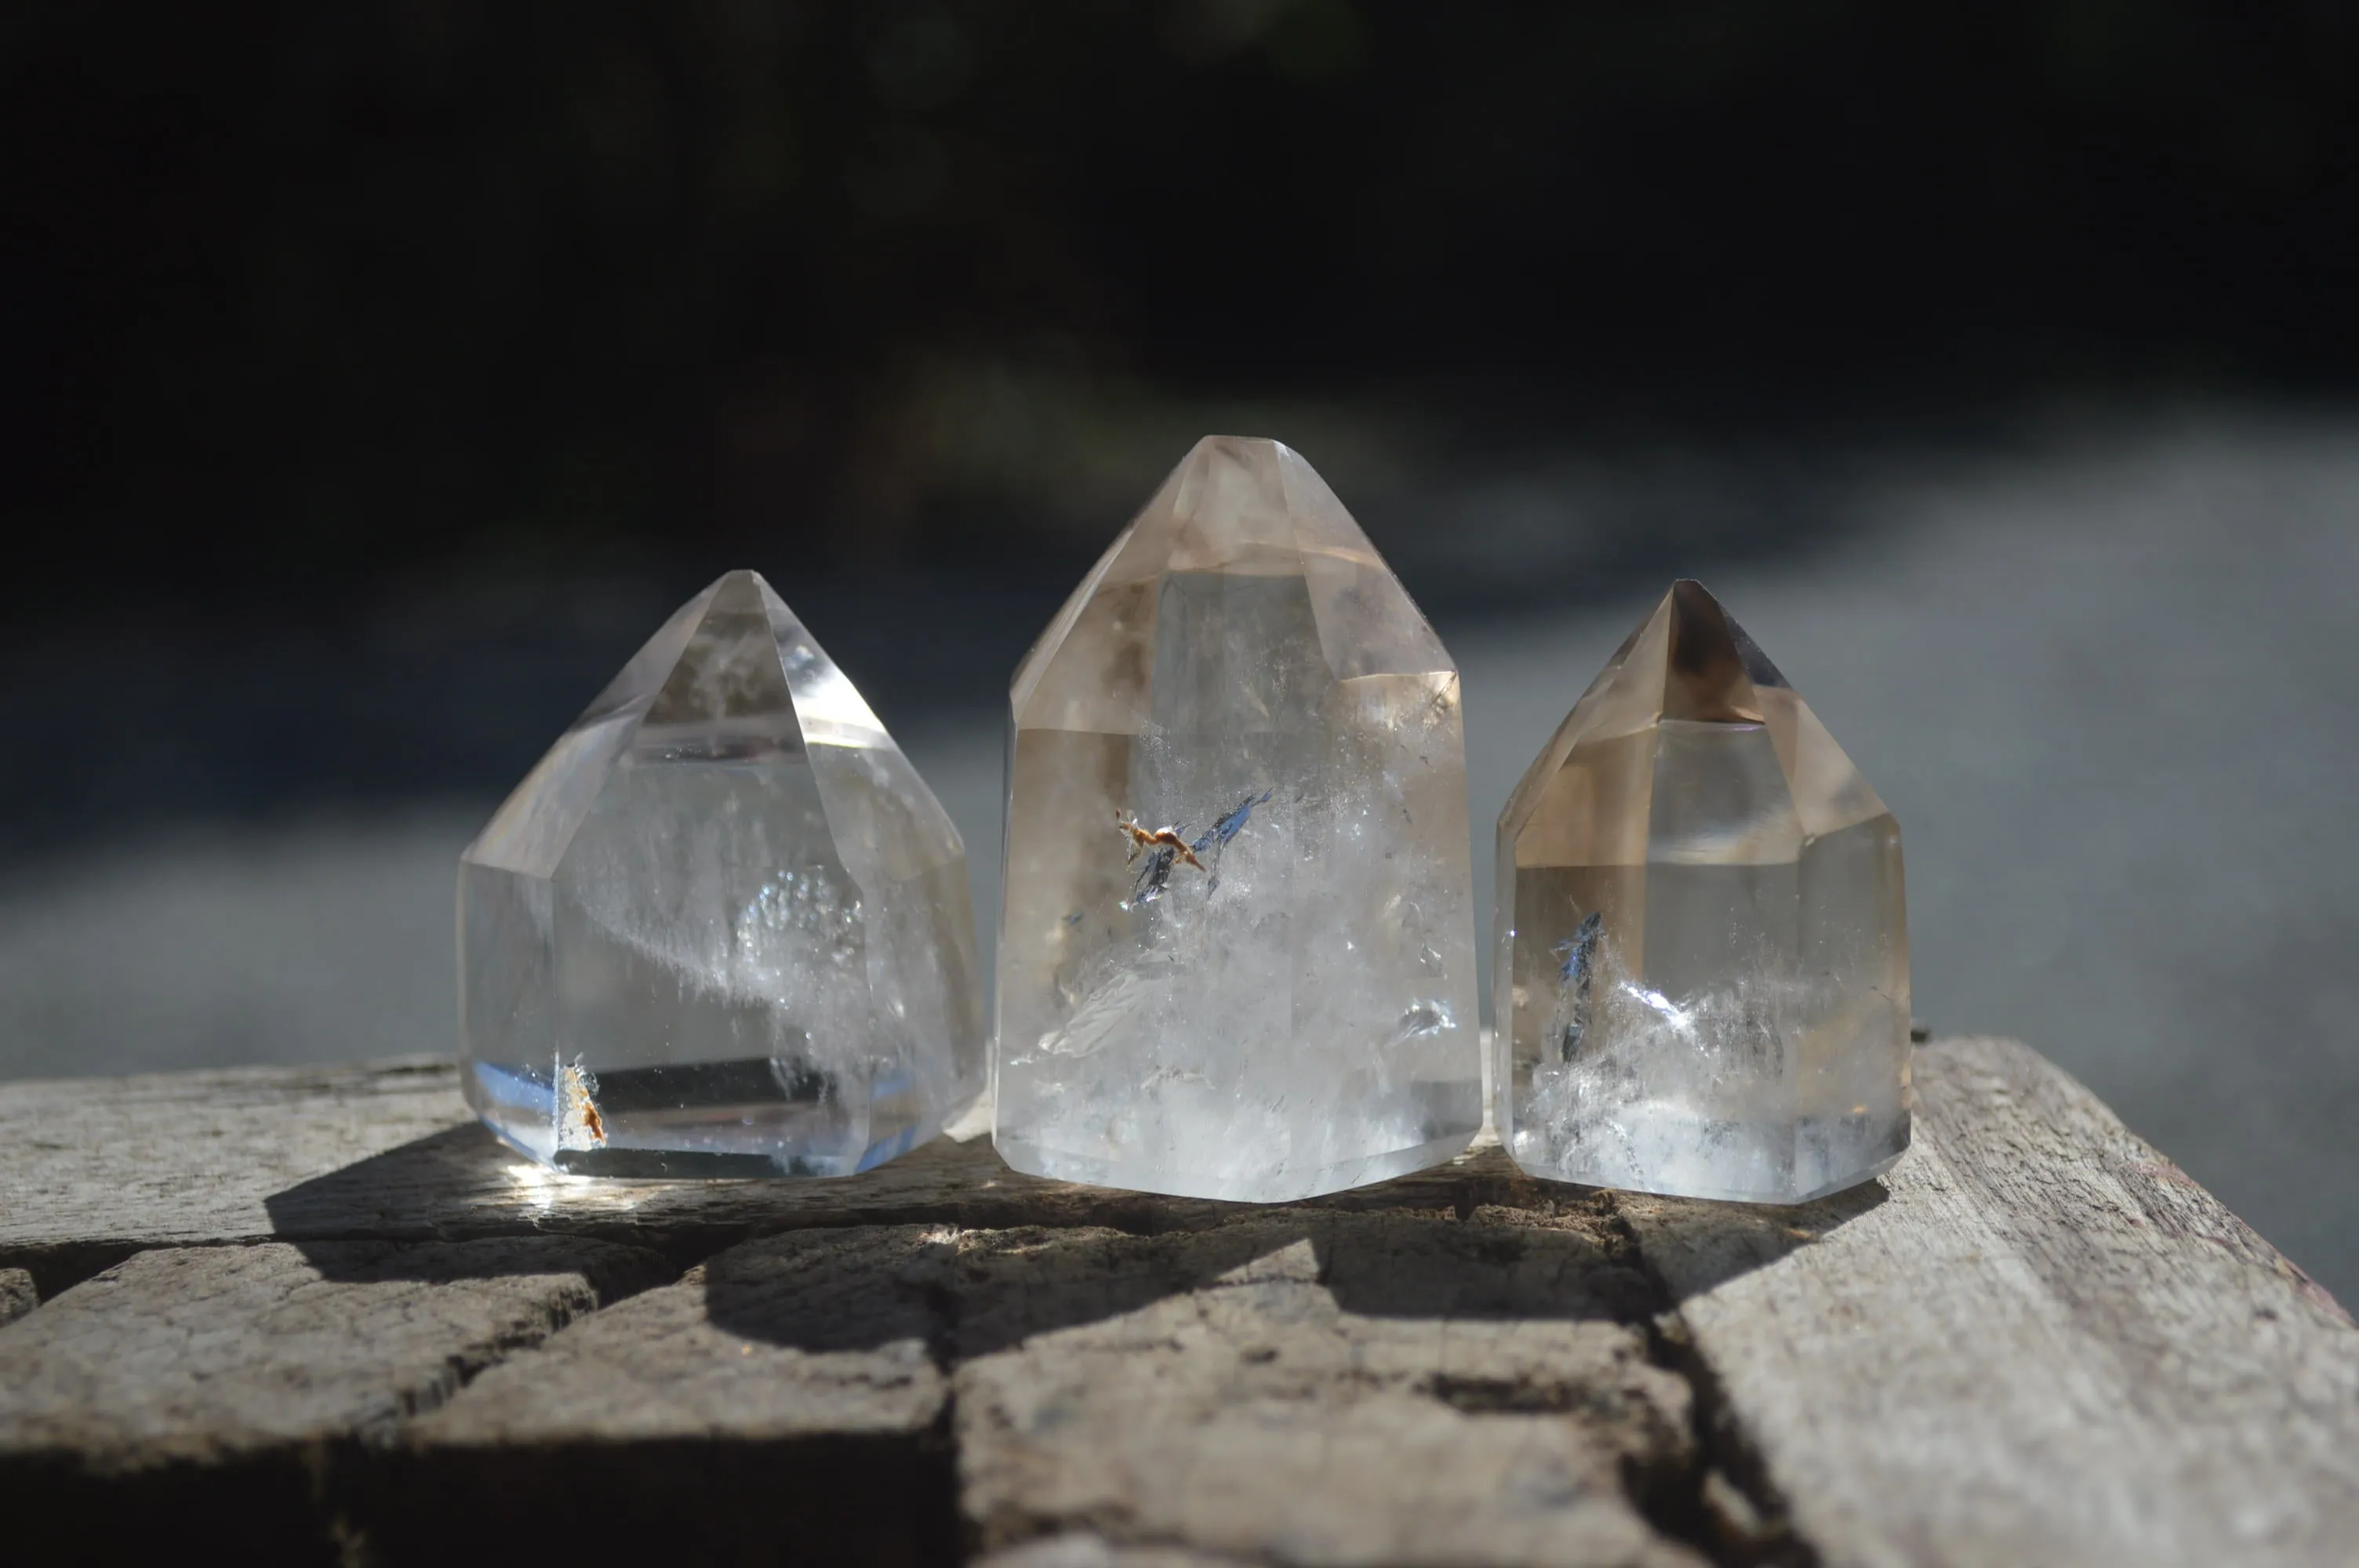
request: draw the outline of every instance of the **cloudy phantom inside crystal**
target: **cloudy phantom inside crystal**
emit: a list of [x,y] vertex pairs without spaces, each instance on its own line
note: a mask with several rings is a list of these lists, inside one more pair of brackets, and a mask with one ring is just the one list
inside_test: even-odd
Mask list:
[[1300,1198],[1421,1168],[1462,1150],[1481,1122],[1473,935],[1459,676],[1433,632],[1332,492],[1299,456],[1275,441],[1209,437],[1195,448],[1076,590],[1024,662],[1014,683],[995,1066],[996,1147],[1018,1171],[1144,1190],[1258,1202]]
[[1782,676],[1701,584],[1680,580],[1607,664],[1516,787],[1499,822],[1495,986],[1499,1127],[1512,1158],[1531,1174],[1593,1184],[1707,1198],[1795,1203],[1837,1191],[1885,1171],[1908,1144],[1908,974],[1900,836],[1895,818]]
[[742,570],[723,578],[676,613],[546,755],[462,856],[459,898],[462,1051],[468,1099],[501,1137],[536,1158],[570,1171],[619,1175],[842,1174],[870,1168],[929,1138],[980,1093],[985,1059],[979,968],[962,843],[947,816],[857,692],[762,578]]

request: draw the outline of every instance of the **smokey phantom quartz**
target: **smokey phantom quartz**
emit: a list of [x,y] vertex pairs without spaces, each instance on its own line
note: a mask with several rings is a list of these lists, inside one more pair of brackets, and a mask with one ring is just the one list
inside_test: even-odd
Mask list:
[[1104,1184],[1216,1198],[1281,1202],[1429,1166],[1462,1150],[1480,1126],[1481,1065],[1459,676],[1440,641],[1334,494],[1299,455],[1274,441],[1209,437],[1193,449],[1076,590],[1021,665],[1014,683],[995,1067],[996,1145],[1016,1170]]
[[928,1139],[978,1095],[985,1061],[980,979],[963,848],[947,816],[855,689],[760,576],[727,574],[674,614],[529,773],[462,856],[458,906],[463,1081],[469,1102],[505,1141],[563,1171],[617,1175],[844,1174],[872,1167]]
[[1680,580],[1614,654],[1519,783],[1498,823],[1495,988],[1498,1128],[1516,1163],[1534,1175],[1652,1193],[1746,1201],[1798,1203],[1865,1181],[1889,1167],[1909,1141],[1909,988],[1900,835],[1896,820],[1807,705],[1701,584]]

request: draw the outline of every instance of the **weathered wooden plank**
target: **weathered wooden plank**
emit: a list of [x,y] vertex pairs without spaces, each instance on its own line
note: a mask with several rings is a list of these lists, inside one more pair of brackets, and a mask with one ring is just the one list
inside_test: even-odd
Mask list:
[[683,1561],[941,1562],[953,1554],[958,1536],[950,1443],[944,1423],[950,1387],[932,1352],[942,1333],[954,1241],[931,1227],[802,1231],[738,1246],[691,1270],[676,1283],[649,1291],[582,1320],[536,1350],[492,1368],[441,1407],[410,1424],[401,1444],[378,1454],[353,1487],[349,1515],[377,1557],[397,1562],[437,1559],[454,1537],[484,1560],[528,1560],[548,1551],[552,1517],[518,1498],[576,1499],[599,1540],[656,1542]]
[[1675,1564],[1704,1561],[1647,1518],[1646,1502],[1668,1503],[1689,1486],[1696,1465],[1686,1383],[1650,1363],[1642,1319],[1648,1297],[1623,1240],[1600,1216],[1544,1226],[1529,1212],[1360,1215],[1295,1211],[1167,1238],[1033,1230],[973,1238],[962,1253],[956,1409],[964,1509],[976,1540],[1014,1563],[1208,1562]]
[[252,1544],[315,1554],[329,1540],[322,1508],[327,1470],[338,1444],[390,1434],[408,1415],[440,1402],[479,1367],[546,1336],[572,1317],[669,1275],[663,1259],[644,1251],[567,1238],[418,1245],[345,1243],[150,1250],[106,1271],[0,1330],[0,1511],[16,1545],[113,1555],[156,1544],[147,1531],[188,1530],[194,1520]]
[[373,1242],[146,1251],[87,1281],[0,1332],[0,1463],[59,1454],[92,1469],[117,1470],[389,1429],[405,1415],[440,1403],[475,1370],[611,1298],[642,1288],[668,1271],[655,1255],[592,1241],[542,1238],[408,1246]]
[[[435,1528],[478,1543],[544,1540],[546,1519],[515,1509],[514,1498],[555,1491],[696,1497],[664,1520],[665,1538],[705,1556],[741,1530],[830,1541],[837,1557],[919,1556],[961,1533],[994,1548],[1075,1537],[1059,1551],[1179,1549],[1328,1563],[1696,1563],[1647,1515],[1674,1509],[1696,1481],[1687,1383],[1647,1358],[1652,1288],[1612,1216],[1592,1203],[1562,1211],[1346,1213],[1265,1209],[1215,1227],[1148,1237],[1073,1227],[982,1232],[919,1226],[806,1231],[741,1245],[493,1368],[410,1430],[353,1517],[374,1548],[401,1559],[424,1552],[411,1527],[428,1498]],[[962,1488],[952,1487],[947,1367],[956,1368]]]
[[1625,1197],[1618,1204],[1678,1302],[1679,1318],[1750,1446],[1787,1500],[1800,1533],[1828,1563],[2344,1563],[2359,1541],[2359,1333],[2325,1295],[2064,1074],[2012,1042],[1958,1039],[1917,1054],[1919,1117],[1915,1147],[1882,1185],[1796,1211],[1752,1211]]
[[410,1431],[413,1447],[467,1447],[555,1442],[592,1434],[615,1442],[702,1437],[760,1441],[840,1433],[922,1433],[942,1414],[949,1390],[929,1348],[940,1331],[939,1303],[951,1279],[955,1238],[930,1227],[862,1228],[771,1238],[734,1248],[690,1271],[676,1283],[638,1295],[582,1322],[533,1355],[494,1368]]
[[[462,1124],[466,1119],[450,1064],[418,1061],[315,1069],[255,1068],[103,1079],[30,1080],[0,1085],[0,1263],[28,1267],[49,1294],[141,1247],[267,1239],[275,1233],[266,1204],[270,1195]],[[367,1237],[365,1226],[338,1234]]]

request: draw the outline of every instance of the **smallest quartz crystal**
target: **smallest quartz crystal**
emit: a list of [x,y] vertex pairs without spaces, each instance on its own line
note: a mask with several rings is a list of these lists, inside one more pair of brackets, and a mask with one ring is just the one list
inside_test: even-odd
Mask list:
[[1908,1143],[1909,991],[1900,835],[1896,820],[1804,702],[1701,584],[1680,580],[1612,658],[1518,784],[1499,821],[1496,927],[1497,1118],[1511,1157],[1535,1176],[1677,1195],[1779,1203],[1803,1202],[1867,1180],[1888,1167]]

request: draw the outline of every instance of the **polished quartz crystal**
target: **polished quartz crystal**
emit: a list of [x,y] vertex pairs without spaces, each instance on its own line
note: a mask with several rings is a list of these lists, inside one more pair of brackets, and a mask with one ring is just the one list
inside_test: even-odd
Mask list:
[[1482,1119],[1471,872],[1458,675],[1437,637],[1340,502],[1299,456],[1274,441],[1208,437],[1194,449],[1075,591],[1023,663],[1014,682],[995,1068],[996,1146],[1016,1170],[1092,1183],[1217,1198],[1278,1201],[1348,1187],[1429,1165],[1463,1149]]
[[1793,1204],[1840,1190],[1886,1170],[1909,1141],[1909,990],[1900,837],[1894,816],[1781,675],[1700,583],[1680,580],[1607,664],[1519,783],[1498,823],[1495,988],[1499,1130],[1512,1158],[1533,1175],[1632,1190],[1722,1199]]
[[726,575],[674,614],[529,773],[462,856],[458,904],[463,1083],[470,1102],[502,1139],[563,1171],[617,1175],[843,1174],[875,1166],[929,1137],[980,1093],[985,1059],[979,968],[963,849],[951,822],[857,692],[762,578],[745,570]]

